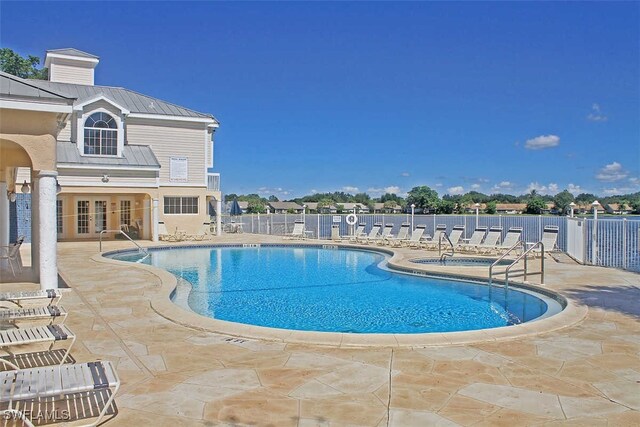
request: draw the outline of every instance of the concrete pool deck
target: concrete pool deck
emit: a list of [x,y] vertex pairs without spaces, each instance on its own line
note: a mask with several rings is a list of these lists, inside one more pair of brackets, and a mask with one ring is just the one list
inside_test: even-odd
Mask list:
[[[71,287],[61,302],[70,313],[67,323],[79,338],[71,354],[79,361],[106,359],[115,362],[123,385],[116,399],[120,413],[105,425],[210,426],[216,425],[311,426],[541,425],[640,425],[640,275],[617,270],[548,261],[546,288],[561,293],[575,308],[576,317],[544,332],[527,330],[525,334],[450,344],[438,342],[406,347],[397,346],[357,348],[341,342],[331,346],[242,338],[178,324],[157,313],[152,304],[166,293],[162,273],[130,264],[109,262],[96,258],[98,242],[63,242],[58,245],[60,274]],[[225,236],[206,243],[233,243],[284,242],[281,238],[245,234]],[[434,270],[487,276],[487,267],[430,267]],[[399,265],[426,252],[403,249],[391,260]],[[130,242],[114,241],[105,243],[105,250],[131,248]],[[3,290],[35,287],[32,283],[3,284]]]

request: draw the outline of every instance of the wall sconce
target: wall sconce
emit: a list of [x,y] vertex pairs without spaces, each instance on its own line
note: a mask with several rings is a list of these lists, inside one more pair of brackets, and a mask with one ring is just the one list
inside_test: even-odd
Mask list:
[[102,177],[101,181],[104,183],[108,183],[109,181],[109,176],[106,174],[105,173]]
[[56,180],[56,193],[59,194],[62,190],[62,188],[57,179]]
[[15,203],[17,198],[15,191],[7,191],[7,197],[8,199],[11,203]]
[[21,191],[24,195],[25,194],[29,193],[30,188],[29,185],[25,180],[22,186],[21,187]]

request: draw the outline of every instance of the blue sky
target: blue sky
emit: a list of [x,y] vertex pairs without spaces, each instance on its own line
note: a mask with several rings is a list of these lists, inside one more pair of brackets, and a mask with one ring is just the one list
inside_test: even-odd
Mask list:
[[367,192],[375,197],[388,190],[402,194],[417,185],[429,185],[443,195],[469,191],[523,193],[533,188],[552,195],[567,187],[576,194],[585,191],[603,195],[640,191],[640,2],[501,3],[284,3],[122,2],[52,3],[1,2],[0,44],[22,53],[43,56],[46,49],[73,47],[98,55],[102,59],[96,70],[96,84],[122,86],[217,116],[222,125],[216,135],[215,170],[222,174],[223,192],[274,194],[284,199],[320,191]]

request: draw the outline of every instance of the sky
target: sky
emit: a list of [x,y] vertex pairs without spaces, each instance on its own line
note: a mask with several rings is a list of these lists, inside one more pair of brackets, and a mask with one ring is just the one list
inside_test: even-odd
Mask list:
[[330,2],[83,2],[0,2],[0,46],[43,58],[46,49],[72,47],[100,56],[95,84],[121,86],[215,116],[222,123],[215,136],[215,171],[220,173],[223,193],[274,195],[284,200],[316,192],[366,192],[375,198],[386,192],[404,194],[414,186],[429,185],[441,195],[475,192],[522,194],[534,189],[545,195],[564,190],[609,195],[640,191],[640,2]]

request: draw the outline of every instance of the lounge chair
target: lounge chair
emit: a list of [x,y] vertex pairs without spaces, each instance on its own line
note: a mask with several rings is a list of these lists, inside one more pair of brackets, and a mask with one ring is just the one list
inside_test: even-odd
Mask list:
[[158,236],[159,240],[164,241],[169,241],[174,242],[179,240],[177,234],[169,234],[169,233],[164,222],[159,222],[158,225]]
[[358,242],[367,243],[370,241],[374,241],[378,236],[380,232],[382,225],[381,223],[375,223],[374,225],[368,234],[357,239]]
[[483,242],[476,247],[476,252],[486,254],[496,251],[498,247],[498,242],[502,235],[503,228],[500,226],[492,226],[486,236]]
[[37,302],[40,300],[49,300],[49,305],[57,305],[62,297],[61,291],[57,289],[46,289],[48,290],[32,291],[21,291],[0,293],[0,304],[7,303],[15,304],[16,306],[21,307],[24,302]]
[[506,234],[505,238],[500,245],[497,246],[496,251],[498,253],[504,253],[512,247],[521,240],[523,229],[522,227],[510,227]]
[[205,239],[205,238],[210,239],[210,236],[211,237],[209,233],[210,227],[210,223],[206,222],[204,222],[202,226],[198,232],[196,234],[188,235],[188,239],[190,240],[201,241]]
[[375,241],[378,245],[382,245],[384,244],[386,239],[394,236],[392,234],[393,228],[393,224],[386,224],[382,230],[382,234],[375,239]]
[[22,271],[22,264],[20,256],[20,248],[25,238],[23,235],[14,242],[14,243],[7,246],[0,246],[0,260],[6,260],[11,270],[14,277],[16,276],[16,267],[21,274]]
[[449,235],[449,239],[454,246],[458,244],[464,233],[465,228],[464,225],[455,225],[452,230],[451,234]]
[[365,230],[366,224],[364,223],[359,223],[354,233],[354,235],[350,237],[349,241],[352,242],[356,242],[359,240],[358,239],[362,238],[367,235],[366,234],[364,230]]
[[59,318],[59,325],[64,323],[68,314],[64,308],[53,305],[48,305],[46,306],[23,308],[0,308],[0,322],[7,322],[15,325],[16,322],[31,321],[48,321],[49,324],[53,324]]
[[481,244],[487,231],[487,226],[478,226],[474,231],[471,237],[468,242],[464,243],[464,242],[458,245],[457,250],[462,251],[473,251],[477,246]]
[[437,250],[438,248],[441,233],[446,232],[447,226],[444,224],[438,224],[435,230],[433,235],[430,239],[425,242],[424,248],[430,250]]
[[[120,387],[120,381],[114,368],[109,361],[94,362],[11,370],[0,372],[0,400],[2,417],[7,424],[12,421],[17,425],[32,426],[47,423],[42,417],[55,414],[59,417],[65,416],[65,421],[76,421],[80,419],[96,418],[84,426],[94,426],[100,423],[108,412],[115,413],[114,398]],[[64,409],[60,409],[60,402]]]
[[285,234],[284,239],[304,239],[305,237],[304,227],[305,225],[303,221],[301,220],[296,220],[294,223],[294,227],[291,233]]
[[[543,230],[542,245],[543,243],[545,253],[554,252],[558,250],[557,243],[558,236],[559,232],[559,226],[545,226]],[[535,254],[540,256],[541,250],[538,246],[531,251]]]
[[398,235],[394,237],[387,237],[385,242],[392,246],[401,246],[403,242],[407,241],[409,239],[410,223],[402,223],[399,230]]
[[411,235],[411,238],[407,241],[407,245],[408,247],[417,249],[420,248],[422,238],[426,229],[426,225],[421,224],[416,226]]
[[58,341],[67,341],[70,343],[60,362],[61,365],[66,361],[70,351],[77,337],[64,325],[48,325],[44,326],[37,326],[25,328],[19,328],[0,330],[0,350],[4,351],[9,354],[9,358],[0,358],[0,362],[18,369],[16,364],[9,360],[14,354],[23,353],[23,346],[34,344],[49,343],[49,352]]

